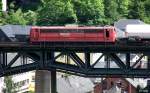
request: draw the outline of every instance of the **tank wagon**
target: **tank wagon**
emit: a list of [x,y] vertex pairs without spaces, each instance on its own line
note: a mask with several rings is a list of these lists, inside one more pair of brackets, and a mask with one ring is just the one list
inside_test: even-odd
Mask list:
[[126,26],[125,37],[129,39],[130,41],[131,39],[134,40],[132,39],[143,41],[149,41],[150,39],[150,25],[146,24],[141,25],[140,23],[139,25],[137,24],[135,25],[131,24]]

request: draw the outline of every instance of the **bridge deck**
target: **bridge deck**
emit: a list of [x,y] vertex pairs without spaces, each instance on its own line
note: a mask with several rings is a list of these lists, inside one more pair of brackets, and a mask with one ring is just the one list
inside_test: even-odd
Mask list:
[[116,53],[120,52],[127,53],[125,52],[138,53],[149,53],[150,51],[150,44],[148,45],[136,45],[114,44],[81,44],[83,43],[77,44],[68,44],[64,43],[60,44],[47,44],[49,45],[43,44],[31,44],[23,42],[18,42],[14,43],[10,42],[12,43],[0,43],[0,51],[32,51],[30,50],[35,51],[45,50],[60,51],[70,51],[83,52],[87,51],[88,52],[111,52]]

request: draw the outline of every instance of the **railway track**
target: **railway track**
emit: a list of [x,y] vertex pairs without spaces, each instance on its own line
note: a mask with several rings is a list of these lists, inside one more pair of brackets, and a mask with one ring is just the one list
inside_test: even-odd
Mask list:
[[81,47],[82,48],[83,47],[87,47],[91,48],[94,47],[92,48],[97,47],[127,47],[125,48],[129,47],[133,47],[137,48],[138,47],[149,48],[150,46],[150,44],[144,45],[146,44],[124,44],[120,43],[122,44],[117,43],[115,44],[109,43],[105,43],[101,44],[100,42],[100,44],[96,43],[65,43],[67,42],[59,43],[47,43],[49,44],[45,43],[35,44],[24,42],[0,42],[0,47],[14,47],[12,46],[17,47],[32,47],[30,48],[35,47],[46,47],[44,48],[53,47],[78,47],[76,48]]
[[28,52],[35,51],[39,51],[43,50],[48,51],[67,51],[71,52],[72,51],[81,52],[85,51],[94,52],[127,52],[134,53],[132,52],[139,53],[148,53],[150,50],[150,45],[130,45],[124,44],[126,45],[120,44],[65,44],[67,43],[59,44],[54,43],[52,44],[48,44],[44,43],[40,44],[34,44],[23,42],[2,42],[4,43],[0,43],[0,51],[30,51]]
[[0,42],[0,46],[18,46],[28,44],[25,42]]

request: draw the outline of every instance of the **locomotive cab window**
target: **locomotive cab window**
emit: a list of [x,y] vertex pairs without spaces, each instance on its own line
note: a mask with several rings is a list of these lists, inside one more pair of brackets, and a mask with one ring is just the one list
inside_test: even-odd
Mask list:
[[109,30],[106,29],[106,38],[109,38]]

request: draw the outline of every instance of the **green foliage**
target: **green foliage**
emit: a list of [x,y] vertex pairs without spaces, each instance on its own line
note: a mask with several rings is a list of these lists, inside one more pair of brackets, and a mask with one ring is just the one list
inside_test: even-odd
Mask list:
[[0,12],[0,25],[3,25],[2,18],[2,12]]
[[2,9],[2,2],[0,2],[0,12]]
[[128,17],[134,19],[139,19],[143,20],[145,16],[144,2],[143,0],[131,0],[131,2],[129,6],[130,10],[129,11]]
[[74,10],[75,9],[78,20],[78,23],[82,24],[91,25],[103,24],[104,15],[104,11],[103,0],[72,0],[74,6]]
[[75,23],[77,21],[77,17],[76,16],[72,5],[70,0],[43,0],[42,2],[42,6],[39,7],[37,19],[38,19],[37,22],[38,25],[63,25],[67,23]]
[[12,77],[10,76],[5,76],[7,77],[4,77],[5,88],[6,87],[4,90],[4,93],[16,93],[14,83],[12,80]]
[[117,8],[119,15],[117,16],[123,17],[127,17],[129,11],[128,10],[129,4],[129,0],[116,0],[117,5],[118,9]]
[[[7,24],[12,24],[31,25],[62,25],[71,24],[90,25],[110,25],[114,23],[114,21],[116,21],[123,18],[138,19],[142,20],[147,23],[150,23],[150,0],[38,0],[37,2],[33,1],[22,1],[25,2],[21,5],[23,6],[15,5],[13,0],[8,7],[9,7],[9,12],[5,13],[0,12],[0,25]],[[30,4],[32,5],[27,6],[25,5]],[[30,10],[28,9],[33,8]],[[1,2],[0,5],[1,7]]]
[[36,12],[30,10],[24,13],[24,19],[25,19],[27,23],[25,24],[30,25],[36,25],[36,22],[37,18],[36,20],[37,16]]
[[21,9],[18,9],[16,12],[12,11],[8,13],[9,14],[5,16],[5,20],[4,21],[5,23],[3,24],[19,24],[23,25],[27,24],[27,22],[24,18],[24,15]]
[[0,24],[10,24],[21,25],[25,25],[29,24],[32,25],[36,24],[36,13],[32,11],[28,10],[30,11],[25,12],[21,11],[23,10],[19,8],[20,9],[14,10],[14,6],[15,7],[13,3],[12,2],[9,6],[10,8],[8,12],[6,13],[1,14],[0,16],[1,20],[0,19]]
[[0,25],[2,25],[2,2],[0,2]]
[[119,19],[119,14],[117,10],[118,8],[118,4],[117,6],[116,0],[104,0],[104,8],[105,8],[104,12],[106,19],[106,24],[113,24],[114,22],[115,21]]
[[144,3],[145,11],[145,16],[144,20],[145,22],[150,24],[150,0],[146,0]]
[[9,24],[22,25],[31,24],[35,24],[36,18],[35,16],[37,15],[33,12],[31,11],[25,12],[27,13],[23,13],[21,9],[16,10],[18,11],[11,11],[4,15],[3,14],[4,19],[2,21],[3,24]]

